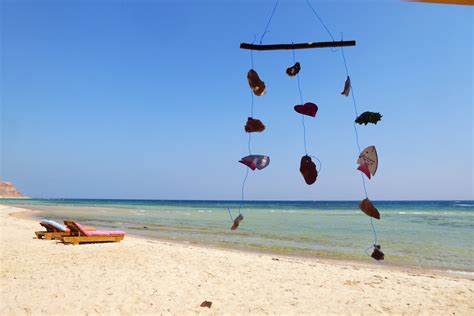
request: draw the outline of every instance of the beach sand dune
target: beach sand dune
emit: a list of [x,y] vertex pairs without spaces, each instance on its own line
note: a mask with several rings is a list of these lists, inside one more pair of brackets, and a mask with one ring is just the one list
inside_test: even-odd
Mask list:
[[[407,314],[474,315],[474,281],[468,278],[451,276],[435,271],[422,271],[367,264],[278,256],[278,261],[274,255],[240,252],[127,237],[121,243],[76,245],[64,245],[58,242],[33,239],[35,231],[41,227],[35,222],[8,215],[24,210],[8,206],[0,206],[0,244],[1,290],[0,315],[59,314],[64,315],[125,314],[129,315],[158,314],[341,314]],[[211,309],[199,306],[204,300],[213,302]]]

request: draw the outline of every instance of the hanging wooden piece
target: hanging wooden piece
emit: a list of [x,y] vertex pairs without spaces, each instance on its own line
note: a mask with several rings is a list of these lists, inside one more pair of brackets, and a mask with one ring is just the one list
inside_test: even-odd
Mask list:
[[245,132],[249,133],[258,132],[262,132],[265,130],[265,126],[260,120],[251,118],[252,117],[248,117],[247,124],[246,122],[245,128]]
[[317,174],[316,166],[312,160],[310,156],[305,155],[301,158],[300,167],[300,172],[302,175],[306,183],[309,185],[313,184],[316,181],[318,173]]
[[291,44],[277,44],[261,45],[246,43],[241,43],[240,46],[241,49],[245,49],[261,51],[276,50],[286,50],[305,49],[320,48],[343,47],[352,46],[356,46],[356,41],[352,40],[350,41],[343,41],[321,42],[314,42]]
[[360,153],[357,163],[359,164],[358,170],[359,170],[365,174],[369,179],[371,179],[371,175],[375,175],[376,172],[378,167],[378,157],[377,152],[375,146],[370,146],[366,148]]
[[348,75],[347,78],[345,82],[344,89],[341,93],[341,95],[343,95],[347,97],[348,96],[349,96],[350,91],[351,87],[351,83],[350,78]]
[[318,110],[318,108],[316,104],[309,102],[308,102],[303,105],[296,105],[294,108],[294,110],[298,113],[309,116],[314,117],[315,117]]
[[300,72],[301,68],[300,63],[298,62],[296,62],[293,66],[286,69],[286,74],[291,77],[293,77],[297,75]]
[[378,210],[374,206],[371,201],[367,198],[360,202],[359,207],[365,214],[371,217],[378,219],[380,219],[380,214]]
[[265,94],[266,90],[265,84],[260,78],[258,74],[255,70],[251,69],[250,69],[247,76],[248,82],[250,87],[253,91],[256,96],[261,96]]
[[357,117],[355,121],[357,124],[362,125],[362,124],[366,125],[370,123],[375,124],[375,125],[381,120],[382,116],[380,113],[376,112],[374,112],[366,111]]
[[233,224],[231,227],[231,230],[235,230],[239,227],[240,223],[244,218],[242,214],[240,214],[234,219]]
[[248,155],[250,156],[243,157],[239,162],[247,166],[252,170],[256,169],[261,170],[265,168],[269,165],[270,161],[270,157],[262,155]]
[[375,259],[376,260],[384,260],[384,254],[381,250],[381,246],[379,245],[374,245],[374,249],[372,255],[371,253],[371,257]]

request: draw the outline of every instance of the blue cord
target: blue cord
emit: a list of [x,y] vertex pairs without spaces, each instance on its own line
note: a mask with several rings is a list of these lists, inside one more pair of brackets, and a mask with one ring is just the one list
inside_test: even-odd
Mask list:
[[249,170],[248,166],[246,169],[246,173],[244,179],[242,183],[241,192],[241,201],[239,207],[239,216],[241,213],[241,209],[243,204],[244,198],[244,194],[245,184],[248,176]]
[[321,18],[309,1],[310,0],[306,0],[307,5],[308,5],[321,24],[332,39],[334,43],[335,40],[333,36]]
[[[350,87],[350,93],[352,98],[354,111],[357,118],[358,115],[357,104],[351,80]],[[356,142],[358,150],[358,153],[360,153],[361,149],[359,141],[359,137],[357,127],[355,121],[353,124],[356,138]],[[350,77],[349,73],[345,56],[343,47],[341,47],[341,51],[345,68],[347,77],[351,78]],[[372,230],[374,238],[374,245],[378,244],[377,243],[377,236],[372,217],[371,216],[370,220]],[[361,172],[361,178],[362,180],[365,197],[368,198],[368,196],[365,179],[363,174]],[[341,42],[343,38],[342,32],[341,35]]]
[[304,115],[301,115],[302,120],[303,132],[303,137],[304,145],[305,155],[308,156],[307,148],[306,133],[305,123],[305,119]]
[[374,234],[374,245],[375,245],[379,244],[377,242],[377,236],[373,223],[373,219],[374,218],[370,217],[371,226]]
[[230,209],[231,208],[227,208],[231,221],[232,222],[235,220],[233,219],[232,216]]
[[310,155],[312,156],[309,157],[316,159],[318,161],[319,165],[318,173],[320,173],[322,169],[322,164],[320,160],[320,159],[315,156]]
[[[301,114],[303,131],[303,138],[305,155],[308,155],[307,149],[306,130],[305,123],[305,119],[303,114]],[[297,83],[300,99],[301,104],[303,105],[303,98],[301,88],[300,79],[300,75],[299,73],[296,75],[297,79]],[[293,61],[295,63],[296,63],[295,52],[294,48],[292,51]]]
[[[241,210],[244,200],[245,195],[244,194],[246,181],[248,177],[249,169],[247,166],[245,176],[242,183],[241,188],[241,200],[239,205],[239,209],[238,210],[240,216],[241,214]],[[251,108],[250,112],[252,119],[254,115],[254,97],[253,92],[254,91],[250,90],[251,100]],[[248,144],[247,142],[248,151],[249,155],[252,155],[251,146],[251,139],[252,141],[251,133],[248,133]],[[251,49],[250,51],[251,65],[253,70],[254,66],[253,52]],[[232,222],[233,220],[230,209],[228,208],[229,215],[231,219]],[[255,34],[254,36],[254,43],[255,41]]]
[[254,111],[254,97],[253,92],[254,91],[250,90],[251,98],[251,116],[253,119]]
[[280,0],[277,0],[275,4],[270,17],[268,21],[260,39],[260,44],[262,44],[263,39],[266,34],[267,32],[268,34],[268,28],[271,22],[278,5],[279,1]]

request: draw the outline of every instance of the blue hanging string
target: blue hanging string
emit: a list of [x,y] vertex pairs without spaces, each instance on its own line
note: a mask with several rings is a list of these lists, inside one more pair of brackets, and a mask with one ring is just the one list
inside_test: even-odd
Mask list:
[[251,133],[247,133],[249,134],[248,137],[248,145],[247,143],[248,151],[249,155],[252,155],[251,148]]
[[[352,98],[354,111],[356,116],[357,118],[358,116],[357,104],[356,100],[353,87],[352,85],[352,81],[351,79],[350,88],[350,93]],[[361,151],[358,132],[357,127],[355,122],[353,122],[354,129],[356,138],[356,142],[359,154]],[[378,241],[377,240],[377,236],[372,217],[371,216],[370,221],[370,222],[374,238],[374,245],[376,245]],[[345,69],[346,70],[346,74],[350,79],[350,75],[348,69],[343,47],[341,47],[341,51]],[[368,198],[365,179],[363,174],[361,173],[360,175],[362,180],[365,197]],[[343,40],[343,36],[341,32],[341,41]],[[370,249],[371,247],[367,248]]]
[[262,44],[264,36],[268,33],[268,29],[273,17],[278,5],[279,1],[280,0],[277,0],[275,4],[269,19],[267,23],[260,39],[260,44]]
[[250,113],[252,118],[253,118],[254,112],[254,97],[253,92],[254,91],[250,90],[251,98],[251,109]]
[[[305,155],[307,156],[308,155],[307,148],[306,131],[305,122],[305,118],[303,114],[301,114],[302,125],[303,129],[303,138]],[[301,104],[303,104],[303,98],[301,88],[300,79],[300,75],[299,73],[296,75],[297,79],[297,83],[300,99]],[[294,48],[292,51],[293,61],[295,63],[296,63],[295,52]]]
[[[335,41],[335,40],[332,34],[315,9],[311,4],[309,0],[306,0],[306,2],[309,7],[320,23],[324,28],[328,34],[331,38],[334,43]],[[332,47],[330,48],[332,52],[336,52],[337,50],[337,48]]]
[[322,164],[319,158],[315,157],[317,156],[310,155],[311,158],[313,158],[318,161],[319,165],[318,173],[320,173],[322,169]]
[[[254,63],[253,54],[253,50],[250,50],[251,64],[251,68],[254,69]],[[252,44],[254,44],[256,39],[256,35],[254,33],[254,38]]]
[[308,156],[307,148],[306,133],[305,123],[305,119],[304,115],[301,115],[302,120],[303,132],[303,137],[304,147],[305,155]]
[[238,211],[240,216],[241,212],[241,209],[243,205],[244,199],[245,198],[244,195],[245,184],[248,176],[249,170],[248,166],[247,168],[246,166],[246,171],[244,179],[242,183],[241,192],[241,200]]
[[[245,186],[249,171],[248,167],[247,166],[244,178],[242,182],[241,189],[241,200],[239,204],[239,208],[238,209],[239,215],[241,215],[241,211],[245,197]],[[251,105],[250,114],[253,119],[254,113],[254,97],[252,89],[250,92],[251,98]],[[251,133],[248,133],[248,139],[247,146],[249,155],[252,155],[251,144]],[[250,51],[251,67],[254,68],[254,65],[253,52],[251,49]],[[232,221],[234,220],[232,217],[230,209],[228,208],[229,215]],[[252,43],[256,42],[255,41],[255,36],[254,34],[254,40]]]
[[308,5],[321,24],[332,39],[334,43],[335,40],[333,36],[321,18],[314,8],[311,4],[309,0],[306,0],[307,5]]
[[378,244],[376,231],[374,227],[373,220],[372,216],[371,218],[370,216],[370,221],[371,225],[374,235],[374,245],[377,245]]
[[[355,115],[355,117],[359,117],[358,116],[357,104],[354,91],[352,84],[352,80],[351,79],[350,88],[350,94],[353,102],[353,106]],[[355,134],[357,147],[358,151],[358,155],[361,151],[361,148],[359,138],[357,126],[354,120],[353,125],[353,126]],[[345,69],[347,77],[351,78],[348,69],[343,47],[341,47],[341,51]],[[361,177],[363,185],[365,196],[367,199],[368,197],[365,179],[363,174],[361,172]],[[341,42],[342,40],[342,32],[341,34]]]
[[[299,73],[295,76],[297,76],[298,89],[300,98],[301,104],[303,104],[303,98],[301,89],[300,84],[300,75]],[[293,63],[296,63],[295,52],[295,51],[293,48],[292,51]],[[292,44],[294,44],[293,42]]]
[[230,216],[231,222],[235,221],[234,220],[232,216],[230,208],[227,208],[229,216]]

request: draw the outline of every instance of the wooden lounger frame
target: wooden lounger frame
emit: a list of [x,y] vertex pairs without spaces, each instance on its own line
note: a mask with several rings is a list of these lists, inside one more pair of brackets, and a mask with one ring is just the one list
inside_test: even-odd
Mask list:
[[119,242],[124,239],[124,238],[123,234],[122,236],[66,236],[61,238],[62,242],[65,243],[70,243],[74,245],[77,245],[81,243],[86,243],[107,242]]
[[74,245],[77,245],[81,243],[85,243],[108,242],[119,242],[124,239],[124,235],[114,236],[87,236],[82,233],[81,229],[77,226],[75,222],[65,220],[63,224],[67,225],[70,230],[70,236],[63,236],[61,239],[63,243],[70,243]]
[[[59,230],[55,227],[52,225],[44,223],[40,223],[40,225],[47,229],[45,230],[47,231],[36,231],[35,234],[36,235],[38,239],[43,239],[43,238],[47,240],[61,239],[61,238],[66,236],[70,236],[70,232],[68,231],[64,232]],[[90,227],[85,227],[86,230],[90,231],[94,231],[97,229]]]
[[43,239],[49,240],[60,239],[65,236],[69,236],[71,234],[68,232],[56,232],[40,231],[36,231],[35,233],[38,239]]
[[45,239],[50,240],[55,238],[59,238],[63,235],[69,235],[69,232],[65,232],[61,231],[52,225],[45,223],[40,223],[40,225],[44,227],[47,231],[36,231],[35,234],[36,235],[38,239]]

